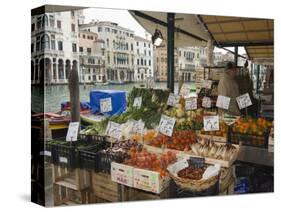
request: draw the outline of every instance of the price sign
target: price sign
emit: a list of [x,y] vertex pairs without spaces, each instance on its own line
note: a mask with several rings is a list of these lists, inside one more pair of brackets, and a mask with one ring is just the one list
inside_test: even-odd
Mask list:
[[244,94],[236,98],[237,104],[238,102],[239,109],[241,109],[251,106],[252,104],[250,97],[248,93],[247,93],[245,94]]
[[212,80],[204,80],[202,84],[203,89],[204,88],[211,89],[212,85]]
[[202,102],[202,107],[207,108],[211,108],[211,99],[208,97],[203,97]]
[[60,157],[59,155],[59,162],[64,163],[68,163],[68,159],[65,157]]
[[107,135],[116,139],[120,139],[122,135],[122,126],[120,124],[110,121],[109,120],[106,130],[106,135]]
[[174,107],[177,106],[178,102],[179,104],[180,96],[172,93],[170,93],[169,96],[167,103],[167,105],[174,106]]
[[77,141],[78,132],[79,128],[79,122],[70,122],[69,125],[66,138],[66,141]]
[[100,99],[100,109],[101,113],[109,112],[112,111],[112,104],[111,97],[106,98]]
[[189,86],[187,84],[183,84],[180,90],[180,95],[184,97],[185,98],[187,98],[189,94]]
[[161,118],[159,126],[159,132],[160,132],[165,135],[170,136],[172,136],[174,126],[176,121],[175,118],[170,117],[165,115],[162,115]]
[[216,106],[216,107],[228,110],[230,102],[230,97],[226,97],[226,96],[219,95],[217,99]]
[[204,116],[203,119],[204,127],[204,131],[218,131],[219,129],[219,116]]
[[190,157],[188,162],[189,166],[196,168],[199,168],[204,167],[205,163],[205,158],[194,157]]
[[137,97],[134,99],[133,106],[134,107],[140,108],[142,104],[142,97],[140,96],[141,97]]
[[52,155],[53,154],[49,151],[43,150],[45,151],[41,151],[40,154],[42,156],[47,156],[51,157]]
[[136,121],[133,126],[132,131],[134,133],[136,133],[143,134],[144,130],[144,126],[145,126],[144,122],[141,120],[137,121]]
[[197,98],[193,97],[191,98],[187,98],[185,102],[185,110],[196,110],[197,108]]

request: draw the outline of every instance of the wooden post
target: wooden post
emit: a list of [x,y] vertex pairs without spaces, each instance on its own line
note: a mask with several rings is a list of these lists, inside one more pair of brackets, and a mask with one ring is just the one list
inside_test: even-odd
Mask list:
[[74,122],[79,122],[80,120],[80,105],[79,86],[79,79],[78,75],[77,66],[75,68],[74,64],[73,67],[69,75],[69,86],[70,98],[71,116],[71,121]]

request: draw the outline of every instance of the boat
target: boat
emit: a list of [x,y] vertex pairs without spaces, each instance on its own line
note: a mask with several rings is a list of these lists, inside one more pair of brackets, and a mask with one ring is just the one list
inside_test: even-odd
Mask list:
[[109,85],[123,85],[127,83],[124,81],[108,81]]
[[96,82],[93,84],[101,86],[105,86],[111,84],[108,82]]

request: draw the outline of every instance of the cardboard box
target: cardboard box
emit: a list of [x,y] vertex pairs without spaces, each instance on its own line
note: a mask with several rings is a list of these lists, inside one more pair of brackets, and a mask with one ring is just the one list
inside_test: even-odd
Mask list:
[[118,183],[126,185],[126,186],[133,187],[133,183],[134,169],[133,167],[118,163],[114,162],[112,162],[111,165],[111,180]]
[[158,172],[147,170],[136,168],[134,170],[134,187],[140,189],[150,192],[156,193],[160,193],[168,187],[170,179],[169,177],[160,177],[160,173]]

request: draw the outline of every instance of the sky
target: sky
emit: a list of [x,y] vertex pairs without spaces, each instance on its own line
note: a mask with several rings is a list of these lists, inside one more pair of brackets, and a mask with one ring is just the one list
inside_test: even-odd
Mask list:
[[[93,8],[87,8],[89,9],[84,9],[85,23],[87,23],[94,19],[94,20],[105,21],[109,21],[117,23],[121,26],[127,28],[128,28],[134,31],[136,36],[137,35],[145,38],[146,32],[144,28],[132,17],[128,11],[129,10],[113,9]],[[222,49],[216,48],[215,48],[214,52],[220,52],[225,53],[226,51]],[[245,52],[244,48],[239,48],[239,54],[244,54]],[[228,48],[233,51],[235,50],[232,48]]]

